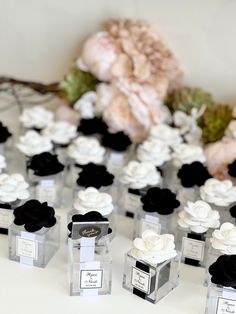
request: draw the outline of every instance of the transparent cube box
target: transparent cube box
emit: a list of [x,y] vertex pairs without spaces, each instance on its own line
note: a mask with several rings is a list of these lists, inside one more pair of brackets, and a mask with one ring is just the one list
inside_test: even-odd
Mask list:
[[43,228],[38,231],[34,232],[29,232],[25,231],[24,227],[16,225],[14,223],[10,225],[9,230],[9,259],[23,264],[44,268],[55,254],[59,248],[60,244],[60,218],[56,217],[57,222],[53,227],[49,228]]
[[156,303],[168,294],[172,290],[178,285],[179,279],[180,257],[180,252],[177,253],[176,257],[170,259],[164,262],[157,264],[152,264],[142,260],[140,260],[132,256],[130,250],[125,257],[125,261],[123,279],[123,287],[134,294],[152,303]]
[[110,242],[108,236],[105,236],[95,242],[95,238],[81,238],[77,240],[69,239],[68,243],[69,255],[69,270],[70,274],[69,278],[70,284],[70,296],[89,296],[106,295],[111,293],[112,277],[112,260],[110,250]]
[[142,209],[141,205],[137,210],[135,214],[134,233],[134,238],[139,237],[141,236],[144,231],[150,229],[160,234],[166,233],[175,234],[176,227],[177,223],[177,216],[175,212],[171,214],[167,215],[161,215],[156,212],[147,212]]
[[210,243],[211,230],[208,230],[208,232],[202,233],[196,233],[190,230],[183,229],[179,225],[176,230],[176,249],[182,252],[181,262],[190,265],[198,267],[202,267],[204,268],[206,267],[207,257],[207,253]]
[[0,234],[4,234],[7,235],[8,233],[9,226],[11,225],[14,219],[13,215],[14,209],[22,204],[22,201],[20,200],[15,200],[17,201],[6,203],[0,202]]
[[214,284],[210,282],[208,286],[207,300],[206,305],[205,314],[222,314],[229,313],[233,314],[236,313],[236,290],[232,288],[228,287],[224,287],[219,285]]

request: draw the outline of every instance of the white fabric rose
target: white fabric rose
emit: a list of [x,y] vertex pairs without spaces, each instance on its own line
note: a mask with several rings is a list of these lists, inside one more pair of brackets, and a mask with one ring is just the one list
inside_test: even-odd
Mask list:
[[173,148],[179,145],[183,140],[180,133],[180,130],[176,128],[173,128],[165,124],[160,124],[153,126],[150,131],[150,138],[154,138],[158,139],[162,141],[172,148]]
[[90,187],[82,191],[79,191],[78,194],[77,198],[74,203],[74,207],[77,211],[78,209],[79,214],[83,214],[83,215],[91,211],[95,211],[99,212],[102,216],[108,215],[113,211],[114,207],[112,201],[112,197],[108,194],[99,192],[96,188]]
[[68,156],[72,158],[76,163],[81,165],[85,165],[89,163],[101,164],[104,160],[105,148],[101,146],[98,140],[94,138],[87,137],[81,136],[74,140],[72,144],[68,146]]
[[42,106],[35,106],[32,108],[24,109],[22,113],[19,118],[20,122],[22,123],[25,128],[33,128],[42,129],[44,128],[53,121],[54,117],[54,113],[46,109]]
[[73,108],[79,111],[82,118],[87,119],[91,119],[95,117],[96,115],[96,108],[97,96],[96,92],[91,91],[84,93],[80,99],[76,101]]
[[0,174],[5,167],[6,169],[7,164],[6,166],[6,161],[4,156],[2,155],[0,155]]
[[226,222],[227,223],[222,224],[219,230],[215,230],[212,234],[212,238],[210,238],[210,242],[211,242],[213,248],[220,251],[223,254],[232,255],[236,254],[236,226],[230,223]]
[[43,135],[48,137],[49,138],[56,144],[66,144],[70,143],[70,141],[76,137],[77,133],[76,126],[65,121],[58,121],[52,123],[45,128],[42,133]]
[[203,163],[206,161],[206,158],[202,147],[195,145],[185,144],[183,143],[178,146],[174,148],[174,151],[172,155],[173,163],[175,167],[179,168],[183,165],[186,164],[190,164],[196,161]]
[[221,181],[217,179],[213,178],[211,178],[206,181],[204,185],[200,187],[200,194],[201,198],[205,201],[213,204],[217,206],[228,206],[233,203],[236,202],[236,186],[233,186],[233,182],[229,180],[225,180]]
[[25,181],[23,176],[19,174],[10,174],[12,175],[5,174],[1,174],[0,177],[0,202],[9,203],[9,202],[13,202],[17,200],[23,200],[28,198],[29,194],[28,190],[29,184]]
[[154,165],[148,162],[147,162],[130,161],[122,170],[120,179],[121,183],[126,184],[131,188],[134,189],[140,189],[149,186],[154,186],[160,184],[162,180],[162,178],[160,174],[156,169]]
[[203,201],[199,200],[195,202],[187,202],[187,206],[184,207],[184,210],[179,213],[179,218],[178,222],[179,226],[180,226],[185,229],[189,229],[194,232],[198,233],[202,233],[206,232],[209,228],[215,228],[219,227],[220,223],[219,221],[220,217],[218,211],[214,210],[211,209],[210,205]]
[[174,236],[170,234],[164,234],[160,235],[155,232],[151,230],[147,230],[142,233],[142,238],[136,238],[133,242],[133,248],[131,251],[131,253],[135,258],[144,260],[149,262],[153,264],[161,263],[172,258],[176,256],[177,254],[175,249]]
[[137,159],[143,162],[150,162],[155,166],[162,166],[163,164],[171,159],[171,155],[169,146],[167,145],[162,141],[154,138],[152,139],[150,138],[142,143],[138,148],[137,151]]
[[50,138],[41,135],[35,131],[27,131],[24,135],[19,138],[19,142],[16,146],[21,152],[27,156],[31,156],[52,150],[53,146],[52,142],[51,142]]

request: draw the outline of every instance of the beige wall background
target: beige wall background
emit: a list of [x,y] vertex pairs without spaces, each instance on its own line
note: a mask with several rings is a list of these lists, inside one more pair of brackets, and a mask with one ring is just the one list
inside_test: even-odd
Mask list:
[[71,66],[78,53],[81,42],[88,34],[97,30],[102,20],[111,17],[118,17],[141,18],[146,19],[155,24],[162,36],[175,53],[185,73],[185,81],[190,85],[203,87],[212,92],[219,101],[236,103],[236,0],[0,0],[0,75],[9,75],[24,79],[37,80],[48,82],[61,79]]

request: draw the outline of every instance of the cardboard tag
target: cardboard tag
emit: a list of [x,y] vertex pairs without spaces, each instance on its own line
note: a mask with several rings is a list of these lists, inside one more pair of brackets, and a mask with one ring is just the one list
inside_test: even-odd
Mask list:
[[197,240],[185,237],[183,237],[182,242],[182,253],[183,257],[192,259],[200,261],[203,261],[204,257],[205,243],[204,241]]
[[161,232],[161,225],[159,223],[159,218],[154,216],[149,215],[145,215],[145,218],[143,219],[141,219],[141,235],[144,231],[148,230],[152,230],[158,234],[162,233]]
[[13,210],[6,209],[4,208],[0,208],[0,227],[3,228],[8,229],[11,224],[12,223],[14,218],[13,215]]
[[51,205],[53,205],[56,199],[56,191],[55,184],[54,180],[41,180],[36,188],[36,195],[37,199],[41,202],[45,202],[46,201]]
[[149,294],[150,290],[150,274],[143,271],[135,267],[132,267],[131,280],[131,285],[139,290],[143,291],[144,293]]

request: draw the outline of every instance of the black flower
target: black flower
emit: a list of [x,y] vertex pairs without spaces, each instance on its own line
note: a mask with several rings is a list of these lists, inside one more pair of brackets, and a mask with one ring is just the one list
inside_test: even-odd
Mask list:
[[64,169],[64,165],[61,164],[58,160],[57,155],[52,155],[52,154],[48,152],[44,152],[44,153],[39,154],[32,157],[27,167],[33,170],[35,175],[40,176],[46,176],[56,174],[60,172]]
[[197,161],[190,164],[184,164],[179,171],[177,175],[181,182],[182,186],[188,188],[192,187],[196,185],[198,186],[202,186],[205,182],[207,180],[212,177],[211,176],[206,167],[200,162]]
[[[102,216],[99,212],[95,211],[91,211],[83,215],[79,214],[73,215],[72,218],[72,223],[71,221],[68,225],[68,229],[70,232],[69,237],[71,237],[72,227],[73,229],[73,223],[76,222],[107,222],[108,220],[108,219]],[[112,231],[112,229],[110,228],[108,228],[108,233],[109,235]]]
[[145,196],[142,197],[141,200],[143,204],[143,210],[147,212],[156,212],[159,214],[164,215],[168,215],[172,213],[173,213],[174,209],[180,206],[180,202],[176,199],[176,195],[168,189],[162,189],[157,187],[153,187],[148,190]]
[[130,139],[127,135],[122,132],[114,133],[108,133],[108,132],[103,136],[102,140],[102,144],[103,146],[111,149],[117,151],[125,151],[131,144],[132,143]]
[[14,217],[15,215],[14,223],[17,225],[24,225],[25,230],[29,232],[35,232],[39,230],[44,227],[49,228],[55,225],[56,223],[55,212],[53,208],[49,206],[48,206],[47,202],[41,203],[37,200],[30,200],[21,206],[17,207],[14,211]]
[[236,160],[235,160],[230,164],[228,166],[228,174],[233,177],[236,177]]
[[221,285],[227,287],[231,287],[235,289],[236,289],[236,255],[223,255],[219,257],[218,258],[215,263],[212,264],[209,268],[209,273],[210,273],[212,277],[211,278],[212,283],[219,285]]
[[6,142],[9,137],[11,137],[12,134],[8,131],[8,128],[3,125],[1,121],[0,124],[0,143],[2,143]]
[[105,166],[100,165],[96,165],[92,163],[87,164],[89,165],[84,166],[82,170],[79,174],[79,178],[77,180],[77,184],[84,187],[94,187],[98,189],[103,186],[108,186],[112,184],[114,179],[114,176],[108,172]]
[[107,124],[100,118],[96,117],[92,119],[81,119],[80,122],[79,127],[78,125],[77,131],[83,133],[84,135],[101,134],[105,134],[108,128]]

